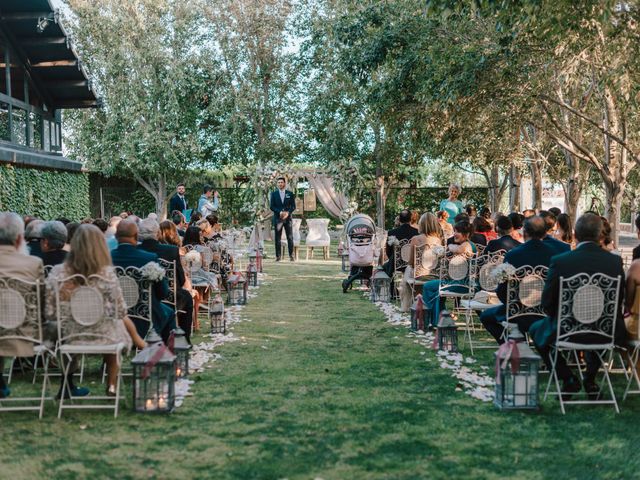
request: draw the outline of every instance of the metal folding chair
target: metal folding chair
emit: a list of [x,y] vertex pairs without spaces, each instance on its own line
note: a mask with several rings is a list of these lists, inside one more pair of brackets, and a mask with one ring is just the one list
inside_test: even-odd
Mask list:
[[[612,277],[598,273],[591,275],[584,273],[567,278],[560,277],[559,306],[557,324],[557,335],[551,359],[552,370],[545,394],[546,399],[553,381],[557,390],[551,393],[558,396],[562,413],[565,414],[565,404],[612,404],[619,414],[619,409],[609,374],[610,366],[615,346],[614,341],[615,325],[618,318],[618,304],[621,281],[620,277]],[[603,377],[600,386],[600,394],[605,385],[608,389],[612,399],[598,399],[564,400],[555,366],[560,355],[569,356],[573,355],[577,365],[581,364],[578,355],[580,351],[593,353],[600,361]]]
[[54,399],[46,396],[47,390],[50,385],[50,376],[48,370],[50,358],[54,356],[54,352],[45,345],[43,337],[42,324],[42,307],[41,303],[43,287],[39,281],[33,282],[12,278],[0,278],[0,340],[15,341],[24,341],[32,344],[35,354],[43,358],[43,366],[44,372],[40,396],[32,396],[20,397],[16,396],[14,391],[11,397],[0,399],[0,411],[38,411],[40,419],[43,415],[45,401]]

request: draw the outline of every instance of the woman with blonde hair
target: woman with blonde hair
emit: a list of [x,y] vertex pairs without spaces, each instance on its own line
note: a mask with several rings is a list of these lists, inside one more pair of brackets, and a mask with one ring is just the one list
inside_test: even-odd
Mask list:
[[[88,336],[82,343],[123,343],[128,351],[134,343],[138,348],[144,348],[147,344],[138,334],[134,324],[127,315],[127,309],[103,234],[98,227],[91,224],[82,224],[77,229],[71,241],[69,253],[65,262],[54,267],[47,278],[46,292],[45,315],[48,320],[56,321],[56,291],[59,287],[61,300],[68,301],[73,291],[81,285],[71,277],[81,275],[86,278],[89,285],[99,284],[102,290],[110,293],[104,296],[105,302],[103,306],[106,315],[111,316],[117,320],[112,326],[106,322],[97,322],[94,334],[104,337],[92,339]],[[119,366],[115,355],[104,355],[107,367],[108,379],[107,396],[115,395],[115,387]]]
[[[412,290],[409,282],[413,282],[416,265],[415,253],[416,249],[425,245],[429,247],[440,246],[444,245],[444,238],[441,226],[436,215],[428,212],[422,215],[418,222],[418,227],[419,235],[413,237],[410,241],[410,249],[408,265],[404,273],[403,279],[400,285],[400,305],[401,311],[405,312],[409,311],[413,298]],[[422,267],[421,272],[428,273]]]

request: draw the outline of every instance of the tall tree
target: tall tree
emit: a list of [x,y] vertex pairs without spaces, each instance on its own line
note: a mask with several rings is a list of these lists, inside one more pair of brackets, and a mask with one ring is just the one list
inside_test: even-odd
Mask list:
[[71,113],[70,125],[74,134],[69,144],[71,155],[86,162],[90,167],[109,175],[129,176],[145,188],[154,198],[158,215],[165,217],[170,184],[201,158],[198,136],[205,82],[205,70],[197,47],[201,42],[200,30],[201,24],[192,0],[67,0],[75,15],[72,22],[74,36],[96,81],[96,87],[104,102],[102,110]]

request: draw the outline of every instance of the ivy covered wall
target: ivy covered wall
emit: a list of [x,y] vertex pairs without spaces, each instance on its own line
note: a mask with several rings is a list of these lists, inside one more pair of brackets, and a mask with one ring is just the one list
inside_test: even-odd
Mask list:
[[16,167],[0,163],[0,211],[11,211],[24,215],[32,215],[47,220],[64,217],[77,221],[89,216],[89,180],[87,174],[58,171]]

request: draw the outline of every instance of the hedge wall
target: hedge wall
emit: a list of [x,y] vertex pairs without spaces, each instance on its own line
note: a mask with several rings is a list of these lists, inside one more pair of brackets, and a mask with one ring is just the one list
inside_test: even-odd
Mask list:
[[32,215],[47,220],[64,217],[74,220],[79,220],[89,215],[89,180],[87,174],[16,167],[0,163],[0,211],[13,211],[22,215]]

